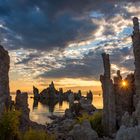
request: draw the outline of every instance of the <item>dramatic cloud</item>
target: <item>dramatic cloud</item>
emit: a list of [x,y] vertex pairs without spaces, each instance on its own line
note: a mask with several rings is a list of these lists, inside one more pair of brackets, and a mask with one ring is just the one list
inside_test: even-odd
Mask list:
[[[27,48],[46,50],[61,49],[65,48],[69,44],[73,42],[77,42],[88,39],[100,26],[91,20],[100,17],[100,12],[104,19],[108,20],[113,17],[119,14],[125,18],[128,18],[132,12],[128,12],[129,4],[128,7],[123,7],[131,1],[125,1],[125,0],[121,2],[116,0],[112,1],[108,0],[107,1],[101,0],[94,2],[91,0],[60,0],[61,1],[53,0],[44,0],[40,1],[36,0],[4,0],[6,1],[0,0],[0,9],[1,20],[6,28],[6,30],[3,30],[3,41],[9,49],[24,48],[29,49]],[[113,29],[107,25],[103,35],[113,34]]]
[[135,16],[139,16],[140,10],[139,8],[140,4],[139,0],[99,0],[97,1],[89,0],[17,0],[0,0],[0,33],[1,43],[9,50],[11,58],[11,69],[10,74],[12,80],[22,79],[32,81],[37,78],[40,80],[44,80],[54,78],[58,79],[65,78],[79,78],[89,80],[91,79],[98,80],[101,73],[103,73],[103,69],[101,53],[106,52],[110,54],[112,66],[112,73],[114,74],[117,69],[121,69],[124,76],[125,75],[134,70],[132,45],[131,41],[132,27],[132,23],[131,19]]
[[[100,74],[104,73],[103,72],[103,67],[101,55],[104,51],[104,49],[100,47],[101,48],[98,48],[93,51],[91,51],[87,54],[81,59],[71,59],[66,61],[64,67],[57,68],[49,71],[45,71],[45,72],[39,75],[39,77],[46,78],[77,78],[86,79],[99,80]],[[125,75],[129,73],[134,69],[132,53],[131,48],[130,49],[126,47],[127,48],[118,49],[114,49],[110,51],[110,59],[112,64],[119,67],[115,70],[113,66],[112,69],[113,74],[117,72],[115,71],[119,69],[122,70],[126,69],[125,70]],[[123,71],[122,72],[123,74]]]
[[[64,78],[62,77],[67,78],[81,78],[88,79],[86,78],[96,79],[97,81],[99,75],[102,71],[101,66],[102,66],[100,55],[95,54],[94,52],[90,52],[86,57],[85,55],[83,59],[73,59],[75,60],[71,59],[66,61],[64,67],[62,67],[45,72],[43,74],[39,75],[39,77],[46,78]],[[98,62],[100,63],[95,63]]]
[[[67,2],[63,1],[58,2],[56,1],[47,1],[43,0],[42,2],[30,0],[32,1],[19,1],[14,0],[10,1],[2,2],[1,3],[0,7],[5,7],[0,10],[1,18],[1,19],[4,23],[4,26],[9,30],[3,30],[3,37],[7,39],[9,44],[8,43],[10,49],[14,48],[28,48],[48,50],[58,49],[62,49],[66,47],[69,43],[76,41],[80,41],[81,39],[85,39],[89,37],[93,32],[96,29],[97,25],[93,24],[91,19],[89,18],[85,18],[82,14],[88,12],[83,10],[82,8],[79,12],[80,7],[86,7],[86,1],[80,2],[79,7],[74,4],[70,6],[73,6],[68,8]],[[77,16],[76,13],[80,13]],[[75,11],[73,14],[73,10]],[[79,17],[83,16],[83,18]],[[10,46],[11,44],[12,42],[12,46]]]

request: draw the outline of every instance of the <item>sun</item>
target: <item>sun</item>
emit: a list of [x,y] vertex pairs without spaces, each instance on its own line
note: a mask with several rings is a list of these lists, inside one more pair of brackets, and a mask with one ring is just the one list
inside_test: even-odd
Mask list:
[[127,87],[128,83],[127,85],[127,81],[123,80],[121,84],[123,88],[124,87]]

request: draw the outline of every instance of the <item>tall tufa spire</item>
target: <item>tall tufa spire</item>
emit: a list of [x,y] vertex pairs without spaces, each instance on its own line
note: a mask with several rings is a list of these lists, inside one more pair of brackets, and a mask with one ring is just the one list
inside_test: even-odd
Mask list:
[[137,17],[134,17],[133,20],[133,30],[134,28],[133,33],[139,33],[139,21]]
[[[135,61],[134,59],[135,69],[135,77],[134,75],[135,79],[135,86],[136,92],[135,90],[137,97],[135,98],[139,100],[140,98],[140,38],[139,25],[139,21],[137,17],[134,17],[133,20],[133,27],[134,31],[133,29],[132,41],[134,56]],[[136,103],[135,107],[137,105],[137,101],[134,102],[136,102],[135,105]]]

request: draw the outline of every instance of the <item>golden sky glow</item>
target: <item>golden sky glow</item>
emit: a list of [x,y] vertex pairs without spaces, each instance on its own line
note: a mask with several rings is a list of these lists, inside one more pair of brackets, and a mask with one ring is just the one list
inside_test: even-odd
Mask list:
[[89,81],[81,79],[64,78],[62,79],[50,79],[46,80],[46,82],[44,83],[40,82],[37,80],[27,80],[23,79],[19,80],[11,80],[10,83],[10,88],[11,92],[15,92],[18,88],[19,89],[25,92],[25,91],[28,92],[32,92],[32,87],[33,85],[39,88],[40,90],[40,91],[47,87],[48,87],[48,86],[51,82],[53,80],[55,85],[57,89],[61,88],[65,91],[69,89],[73,90],[75,92],[79,90],[82,90],[84,92],[89,90],[96,91],[101,91],[100,81]]

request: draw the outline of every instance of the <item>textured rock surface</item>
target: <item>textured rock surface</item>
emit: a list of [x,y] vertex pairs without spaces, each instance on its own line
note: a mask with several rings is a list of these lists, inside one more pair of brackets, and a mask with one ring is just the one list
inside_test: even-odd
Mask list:
[[70,110],[73,105],[74,103],[74,94],[72,93],[70,93],[68,97],[69,105]]
[[139,124],[140,126],[140,100],[137,104],[137,106],[135,112],[133,113],[133,117],[137,120],[137,124]]
[[103,96],[103,120],[102,120],[105,133],[108,135],[110,135],[115,132],[116,126],[116,116],[115,103],[115,99],[114,88],[113,83],[111,79],[110,68],[110,64],[109,55],[104,53],[105,54],[102,54],[103,61],[104,67],[104,75],[101,75],[100,78],[102,84]]
[[[128,75],[126,79],[124,79],[128,82],[129,88],[128,87],[125,91],[121,89],[120,90],[117,86],[117,89],[119,89],[119,91],[115,90],[117,91],[117,97],[119,94],[120,98],[118,96],[117,101],[119,102],[117,106],[117,114],[120,114],[120,118],[121,117],[124,110],[125,110],[129,111],[125,113],[122,118],[121,124],[123,125],[117,133],[117,135],[116,140],[139,140],[140,138],[140,100],[139,102],[140,98],[140,35],[138,18],[134,17],[133,20],[133,26],[134,24],[133,30],[132,41],[133,45],[133,49],[135,61],[135,71],[134,75],[132,74]],[[135,112],[134,110],[135,107]],[[120,95],[121,93],[121,97]]]
[[132,127],[126,128],[128,127],[122,126],[121,127],[117,133],[116,138],[116,140],[140,140],[140,126]]
[[132,39],[133,45],[133,49],[135,61],[134,65],[135,63],[135,87],[136,91],[135,91],[138,98],[140,98],[140,36],[139,25],[138,18],[134,17],[133,20],[133,26],[134,24],[133,31]]
[[25,130],[28,129],[28,128],[30,124],[29,113],[30,111],[28,107],[28,94],[26,93],[21,93],[20,89],[19,91],[18,89],[16,93],[15,105],[15,109],[21,111],[22,115],[21,113],[20,123],[20,126],[21,130]]
[[[114,82],[115,96],[116,113],[116,115],[117,126],[119,126],[121,125],[121,119],[125,112],[127,112],[131,114],[134,110],[133,103],[134,87],[134,75],[132,74],[127,75],[127,76],[123,81],[122,76],[120,74],[120,70],[119,72],[118,70],[116,78],[115,76],[114,78]],[[127,84],[126,87],[122,85],[122,83],[124,80]]]
[[10,100],[9,85],[9,77],[8,73],[9,75],[10,62],[10,58],[7,51],[0,45],[0,116],[3,111],[6,105],[7,109],[8,108]]
[[[126,75],[128,76],[124,79],[122,79],[122,77],[119,70],[118,72],[117,70],[117,76],[114,77],[114,83],[111,79],[110,70],[110,66],[109,55],[105,54],[102,55],[104,64],[104,71],[105,69],[104,75],[101,75],[100,79],[102,84],[103,94],[103,106],[104,104],[103,113],[103,124],[104,130],[107,135],[111,135],[112,134],[121,126],[122,116],[123,116],[125,112],[127,112],[131,115],[134,110],[133,99],[134,93],[135,95],[134,75],[132,74]],[[123,83],[125,80],[126,85],[124,87]]]
[[85,120],[80,126],[80,124],[76,124],[72,130],[71,130],[69,134],[73,139],[74,140],[98,140],[98,134],[92,129],[89,121]]
[[136,124],[135,119],[136,118],[128,114],[130,113],[126,112],[125,112],[123,116],[122,115],[121,125],[123,125],[127,127],[132,127]]
[[77,94],[74,94],[76,100],[80,100],[82,96],[82,93],[80,89]]
[[87,96],[86,96],[89,101],[90,99],[92,103],[93,98],[93,94],[90,90],[88,93],[87,91]]
[[68,118],[73,118],[74,115],[72,111],[70,110],[72,109],[66,109],[65,112],[65,117]]
[[90,99],[81,98],[79,102],[82,110],[86,111],[88,113],[95,111],[96,109],[93,105]]
[[52,99],[57,99],[57,92],[59,91],[56,90],[53,82],[51,82],[51,83],[48,88],[47,88],[42,91],[41,90],[40,96],[41,100],[45,99],[49,99],[54,100]]

